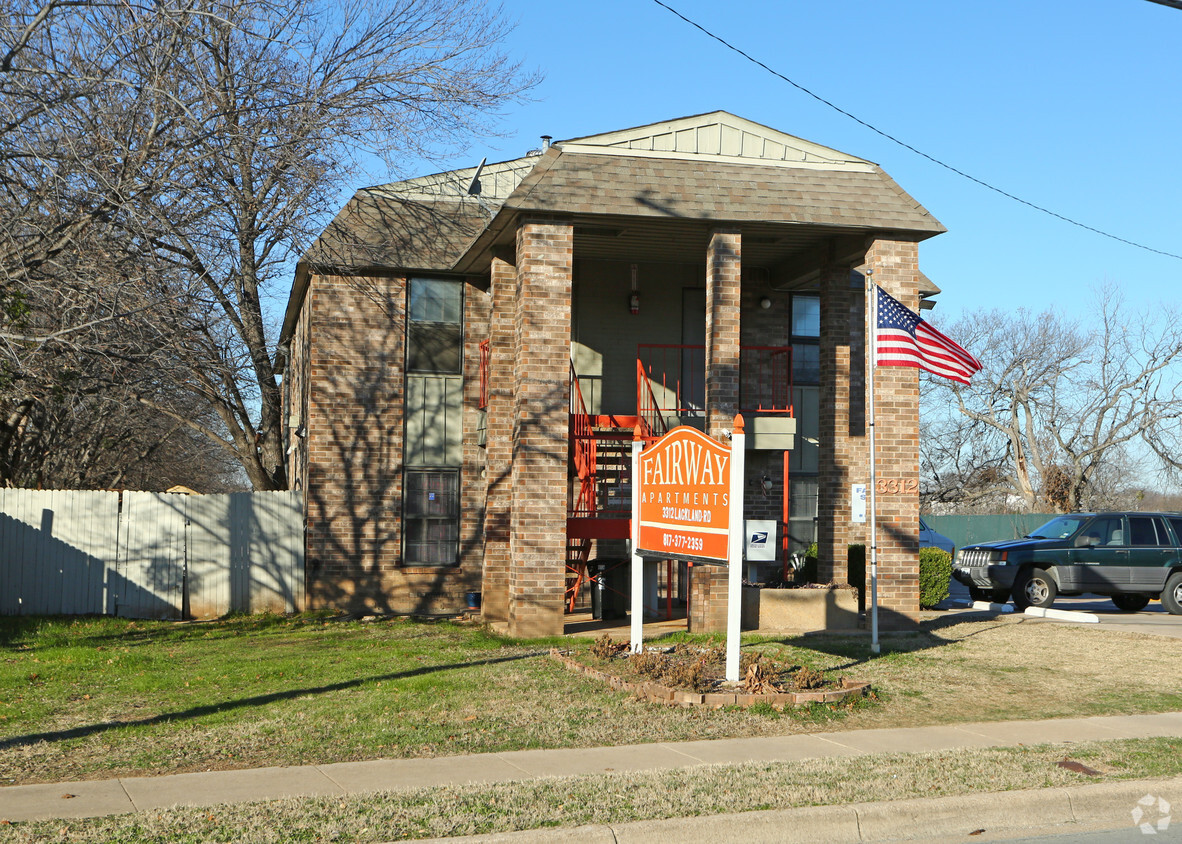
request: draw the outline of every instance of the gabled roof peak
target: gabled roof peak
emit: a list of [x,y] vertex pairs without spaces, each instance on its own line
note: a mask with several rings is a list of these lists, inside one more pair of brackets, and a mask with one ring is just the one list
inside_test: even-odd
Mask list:
[[771,165],[815,169],[868,172],[876,168],[871,162],[782,132],[724,111],[720,110],[631,128],[556,142],[562,151],[664,158],[674,158]]

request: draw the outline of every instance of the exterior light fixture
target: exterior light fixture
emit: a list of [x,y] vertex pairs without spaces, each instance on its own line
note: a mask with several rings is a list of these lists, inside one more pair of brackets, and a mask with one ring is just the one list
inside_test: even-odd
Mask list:
[[629,298],[629,310],[632,315],[638,315],[640,306],[640,302],[638,290],[638,268],[636,264],[631,264],[631,290]]
[[766,310],[771,308],[772,302],[770,298],[765,296],[760,299],[759,304],[760,308]]
[[766,495],[770,494],[773,490],[774,484],[773,480],[765,473],[761,478],[760,483],[763,493]]

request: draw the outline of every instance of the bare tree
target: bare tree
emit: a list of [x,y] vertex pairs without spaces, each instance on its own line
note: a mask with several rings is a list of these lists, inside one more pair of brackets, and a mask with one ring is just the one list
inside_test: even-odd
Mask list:
[[[110,252],[131,256],[142,271],[129,274],[140,294],[158,296],[155,307],[101,314],[92,320],[114,320],[139,334],[172,385],[199,398],[214,415],[197,414],[131,382],[121,385],[136,401],[220,444],[239,461],[256,489],[285,488],[280,392],[270,355],[273,329],[263,301],[287,287],[294,261],[327,223],[344,189],[376,164],[388,170],[406,156],[457,148],[458,140],[489,131],[494,117],[533,83],[499,48],[507,30],[501,10],[486,11],[480,0],[172,0],[139,8],[128,0],[56,2],[35,10],[1,12],[10,67],[23,69],[17,88],[29,104],[0,127],[1,158],[14,221],[0,240],[0,261],[23,286],[60,274],[79,256],[80,232],[101,230]],[[47,337],[11,331],[23,349]],[[59,46],[75,37],[87,47],[64,57]],[[172,339],[166,355],[153,344],[162,336]]]
[[188,13],[183,7],[83,0],[52,0],[32,5],[6,0],[0,7],[0,197],[0,284],[9,298],[20,295],[20,285],[30,283],[39,269],[76,245],[79,237],[97,224],[118,217],[144,195],[153,191],[171,165],[165,152],[170,114],[180,106],[157,80],[167,77],[181,56],[175,23]]
[[984,367],[968,388],[939,379],[927,379],[922,463],[928,500],[964,503],[979,501],[1018,503],[1026,510],[1048,507],[1060,511],[1077,509],[1112,492],[1122,475],[1112,469],[1139,460],[1153,444],[1167,444],[1182,414],[1182,392],[1178,391],[1182,364],[1182,327],[1169,309],[1128,316],[1115,289],[1109,287],[1098,294],[1095,325],[1069,321],[1050,311],[1040,314],[991,312],[970,315],[951,328],[952,333],[979,357]]

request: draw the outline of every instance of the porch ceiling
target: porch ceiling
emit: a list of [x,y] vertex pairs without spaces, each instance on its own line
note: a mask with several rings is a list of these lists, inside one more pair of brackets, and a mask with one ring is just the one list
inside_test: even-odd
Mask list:
[[[637,218],[590,218],[574,222],[575,257],[585,259],[704,263],[711,231],[726,223],[686,220],[657,220]],[[769,267],[783,263],[791,258],[843,233],[840,229],[822,226],[744,223],[740,225],[742,233],[742,260],[745,265]]]
[[[727,222],[686,219],[662,219],[614,216],[579,215],[569,219],[574,228],[574,259],[579,260],[697,264],[705,264],[711,230],[726,226]],[[847,228],[817,225],[735,222],[742,234],[742,262],[745,267],[762,267],[772,271],[807,260],[833,241],[860,242],[866,231],[856,233]],[[487,272],[493,250],[482,250],[464,270],[477,275]],[[509,251],[513,250],[515,226],[508,226],[491,245]]]

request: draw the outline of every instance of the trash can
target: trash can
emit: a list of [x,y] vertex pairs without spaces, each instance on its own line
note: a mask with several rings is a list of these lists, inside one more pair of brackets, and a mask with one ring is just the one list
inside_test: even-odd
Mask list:
[[601,618],[606,619],[617,619],[626,617],[630,601],[630,568],[626,560],[616,559],[602,559],[596,562],[601,566],[602,572],[599,578],[601,601]]
[[593,562],[588,565],[589,576],[593,578],[590,591],[591,595],[592,616],[594,620],[602,620],[603,616],[604,583],[603,574],[603,565],[597,562]]

